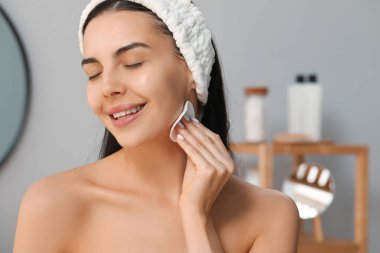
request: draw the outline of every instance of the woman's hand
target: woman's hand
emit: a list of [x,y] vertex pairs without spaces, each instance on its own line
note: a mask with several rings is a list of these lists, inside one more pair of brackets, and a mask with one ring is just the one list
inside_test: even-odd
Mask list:
[[177,136],[177,140],[181,148],[185,151],[188,156],[187,163],[182,188],[182,193],[180,199],[180,206],[183,211],[188,211],[194,215],[194,213],[202,216],[207,217],[214,202],[221,190],[233,173],[235,169],[234,163],[223,143],[220,136],[211,131],[194,118],[188,121],[184,118],[180,121],[184,124],[184,128],[177,126],[177,132],[181,136]]

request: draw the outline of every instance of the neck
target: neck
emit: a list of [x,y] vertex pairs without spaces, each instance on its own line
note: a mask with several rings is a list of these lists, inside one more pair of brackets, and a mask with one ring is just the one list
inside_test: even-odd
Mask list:
[[131,148],[124,148],[118,152],[120,159],[121,169],[126,176],[126,183],[139,189],[153,197],[163,198],[177,204],[182,190],[182,185],[187,159],[187,155],[178,144],[171,141],[166,134],[161,138],[157,138],[153,141],[151,141],[137,147]]

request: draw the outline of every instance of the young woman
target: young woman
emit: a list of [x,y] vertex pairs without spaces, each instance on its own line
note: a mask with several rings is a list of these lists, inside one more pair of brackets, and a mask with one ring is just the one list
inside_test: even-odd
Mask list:
[[[189,0],[94,0],[85,8],[81,20],[79,38],[83,57],[82,66],[88,78],[88,104],[105,125],[106,130],[100,159],[93,163],[56,174],[33,183],[26,192],[21,205],[14,246],[14,253],[138,253],[146,252],[179,253],[214,253],[218,252],[243,253],[296,253],[298,220],[297,208],[291,200],[280,193],[272,190],[264,190],[249,184],[233,175],[235,167],[228,141],[229,123],[227,117],[222,78],[217,54],[209,32],[199,11]],[[195,118],[182,117],[179,124],[174,124],[182,111],[187,100],[195,107]],[[173,124],[175,141],[168,137]]]

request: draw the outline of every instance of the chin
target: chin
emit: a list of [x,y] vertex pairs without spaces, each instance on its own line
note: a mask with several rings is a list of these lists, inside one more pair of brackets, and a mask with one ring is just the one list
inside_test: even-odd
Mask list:
[[130,134],[113,134],[115,138],[121,147],[126,148],[128,149],[137,147],[141,145],[146,142],[146,138],[140,134],[128,135]]
[[[136,148],[140,146],[141,146],[155,142],[160,139],[163,139],[164,136],[161,134],[153,134],[151,131],[150,134],[151,135],[143,134],[144,131],[143,131],[136,133],[136,132],[129,134],[122,134],[122,133],[115,135],[114,136],[117,141],[121,147],[128,149]],[[170,140],[169,136],[169,132],[165,132],[165,136],[167,136],[167,139]]]

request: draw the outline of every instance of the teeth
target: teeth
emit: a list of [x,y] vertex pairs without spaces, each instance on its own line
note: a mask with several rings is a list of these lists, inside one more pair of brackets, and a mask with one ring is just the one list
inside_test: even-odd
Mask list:
[[121,117],[123,117],[130,114],[135,113],[141,110],[143,106],[144,105],[141,105],[137,107],[130,110],[121,112],[114,114],[113,115],[114,118],[117,119]]

